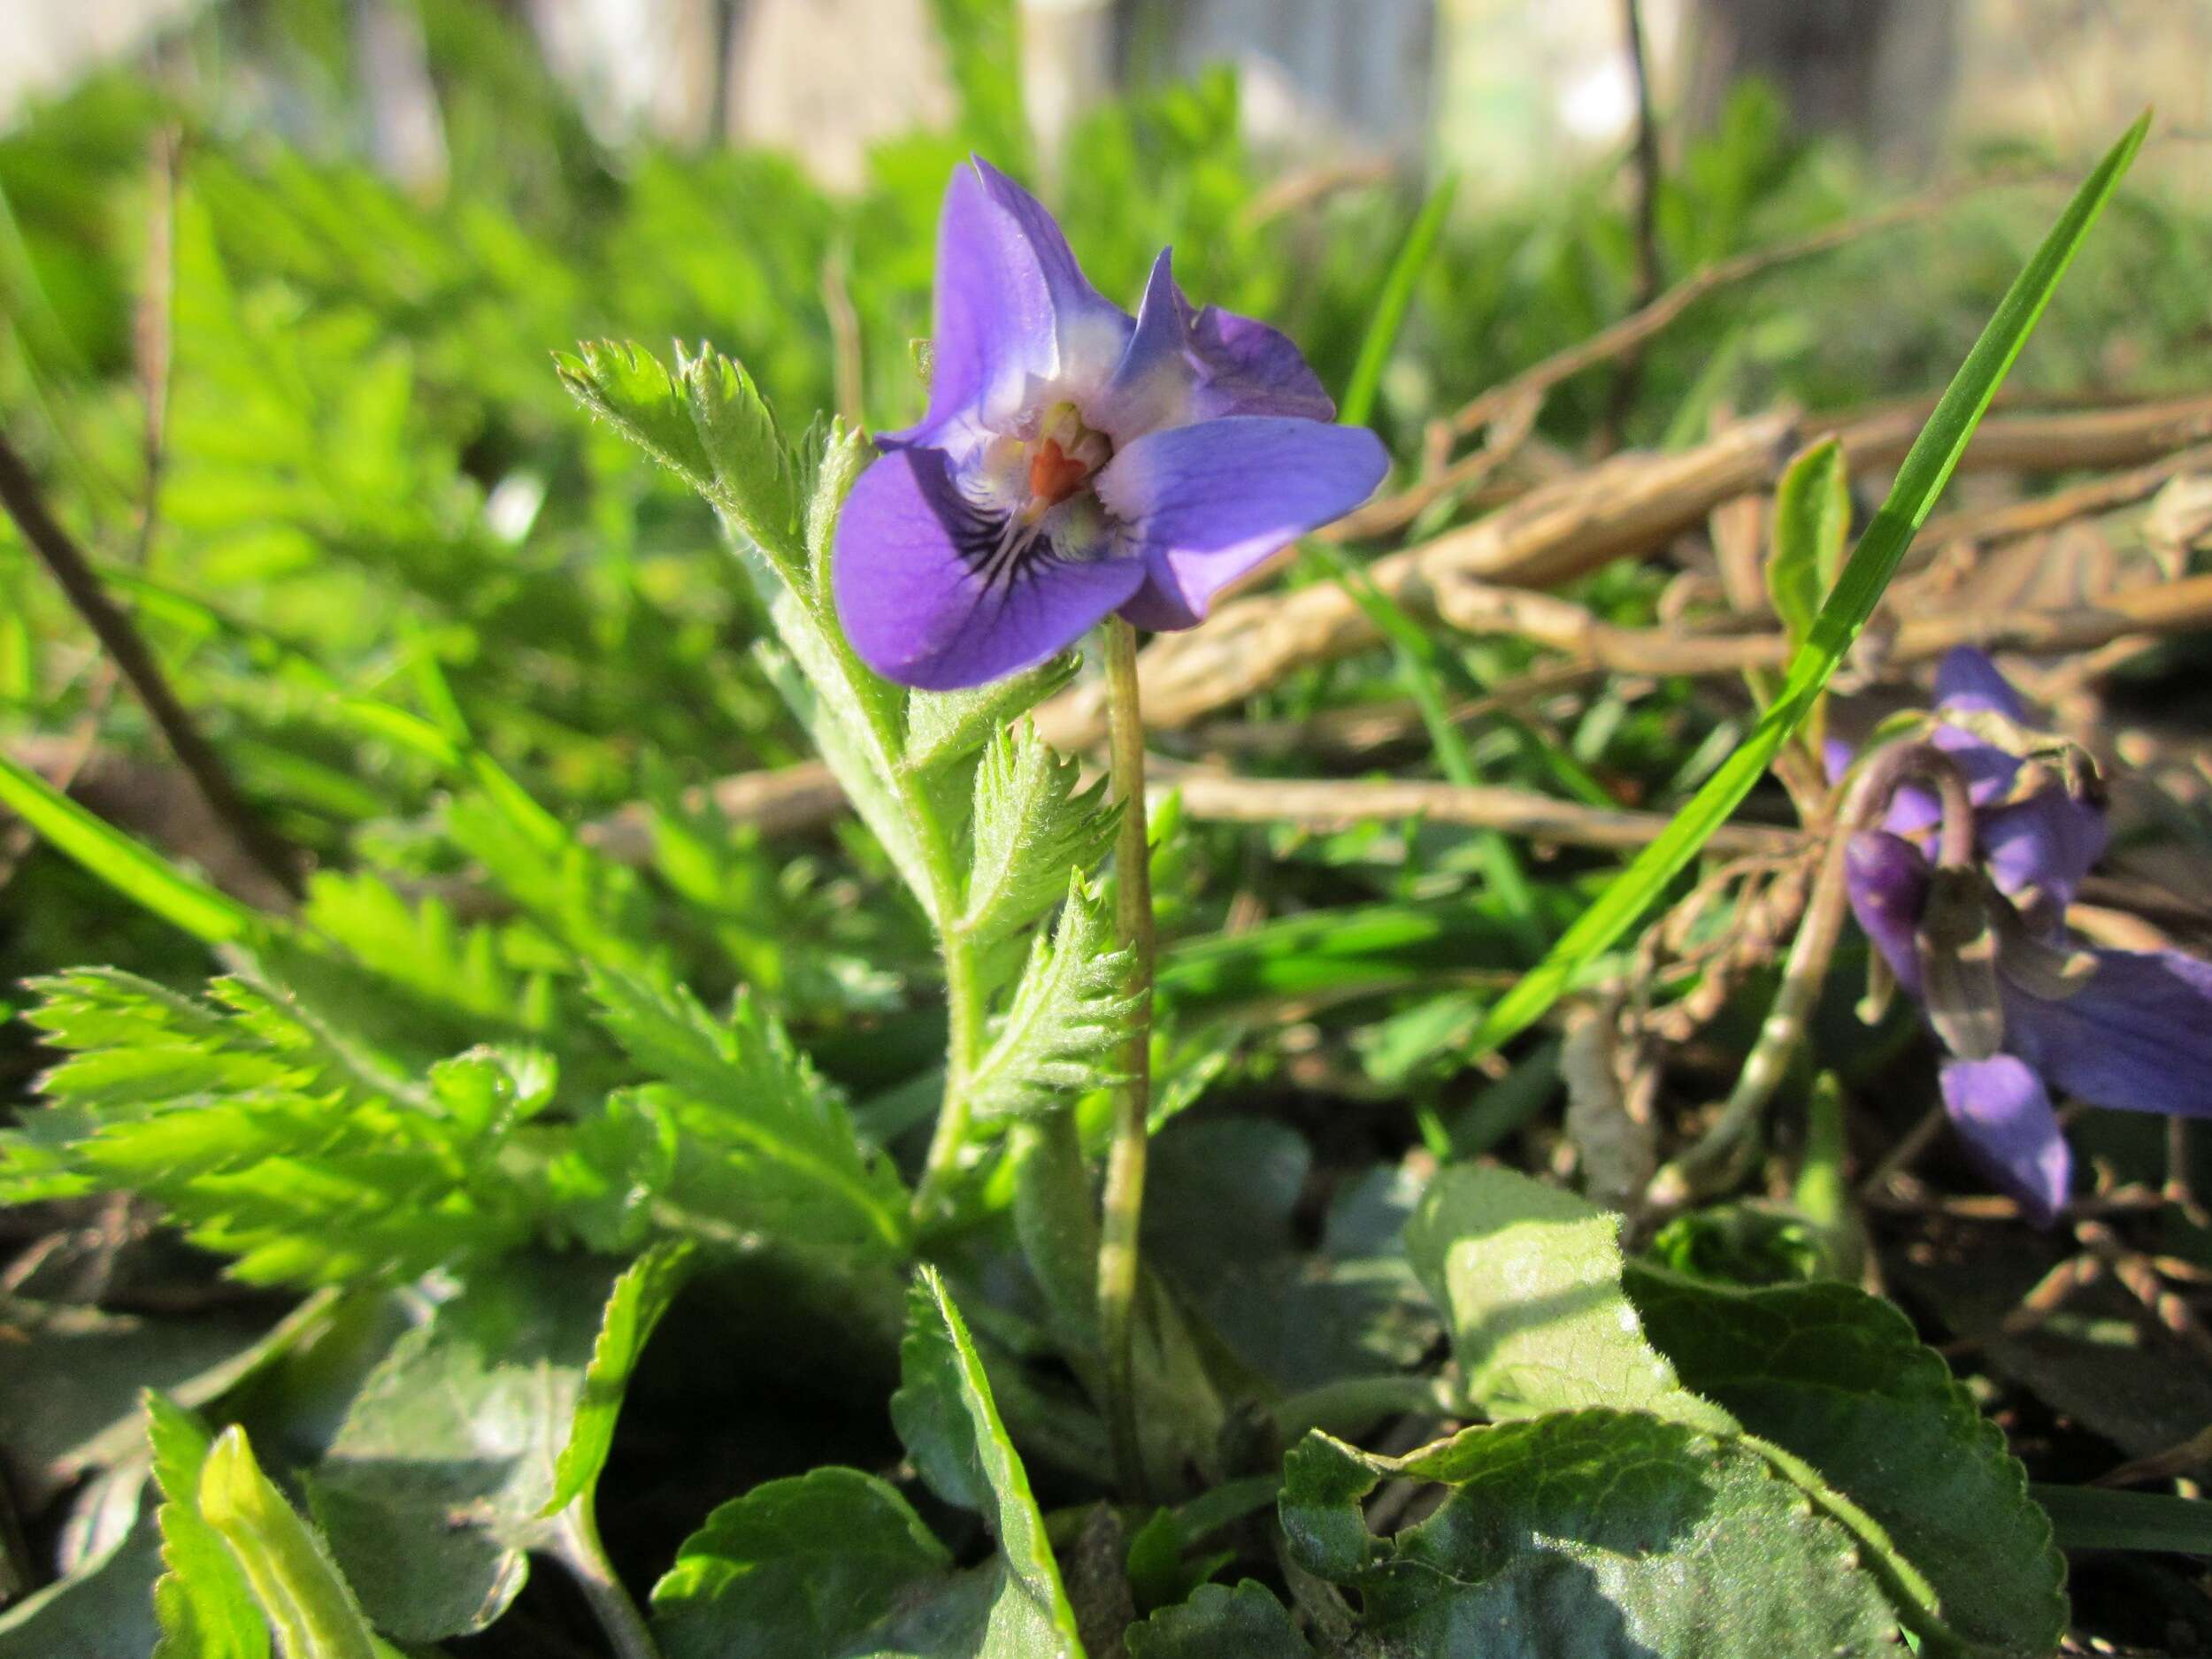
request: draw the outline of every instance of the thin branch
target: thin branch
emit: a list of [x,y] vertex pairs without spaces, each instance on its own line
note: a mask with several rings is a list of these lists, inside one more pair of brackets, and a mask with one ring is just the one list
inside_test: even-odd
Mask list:
[[1486,426],[1513,399],[1532,388],[1548,390],[1590,368],[1639,348],[1709,295],[1799,261],[1842,248],[1872,234],[1932,218],[1969,194],[2008,184],[2054,181],[2063,175],[2039,172],[1958,182],[1944,186],[1867,217],[1829,226],[1797,240],[1733,256],[1694,273],[1627,317],[1486,390],[1453,413],[1431,424],[1429,444],[1430,457],[1440,466],[1455,443]]
[[106,593],[81,550],[50,511],[34,480],[5,438],[0,435],[0,502],[145,707],[181,766],[190,774],[208,804],[252,860],[293,896],[300,892],[300,879],[294,851],[266,826],[239,793],[216,752],[192,721],[134,625]]
[[[1196,821],[1287,825],[1323,833],[1371,822],[1417,818],[1435,823],[1492,830],[1560,845],[1613,850],[1638,849],[1655,838],[1671,820],[1667,813],[1593,807],[1525,790],[1422,780],[1289,780],[1241,777],[1202,769],[1158,769],[1157,790],[1179,790],[1181,813]],[[1723,826],[1707,842],[1708,849],[1721,856],[1787,856],[1807,845],[1801,833],[1786,827],[1733,823]]]
[[[1637,277],[1632,304],[1638,311],[1649,305],[1661,291],[1662,276],[1656,237],[1656,208],[1661,180],[1661,161],[1640,0],[1621,0],[1623,30],[1637,99],[1637,124],[1632,154],[1636,188],[1633,223],[1637,254]],[[1642,357],[1640,346],[1622,353],[1610,391],[1601,443],[1603,453],[1613,449],[1640,386]]]
[[[1544,485],[1486,518],[1372,563],[1366,570],[1371,584],[1418,621],[1435,615],[1434,585],[1454,572],[1537,587],[1563,582],[1621,557],[1649,551],[1701,521],[1715,503],[1771,483],[1796,444],[1797,423],[1786,413],[1749,419],[1713,442],[1675,455],[1624,454],[1567,480]],[[1298,591],[1253,596],[1219,604],[1205,627],[1156,637],[1141,657],[1148,722],[1156,728],[1178,728],[1278,681],[1295,668],[1339,659],[1379,642],[1379,630],[1358,602],[1339,584],[1319,584]],[[1104,732],[1102,692],[1087,684],[1061,695],[1038,712],[1040,732],[1063,749],[1089,748]]]

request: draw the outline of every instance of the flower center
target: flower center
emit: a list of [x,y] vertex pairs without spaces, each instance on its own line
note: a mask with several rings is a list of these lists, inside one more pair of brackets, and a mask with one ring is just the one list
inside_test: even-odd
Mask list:
[[1087,426],[1072,403],[1061,402],[1047,411],[1030,450],[1027,480],[1030,499],[1022,515],[1033,522],[1052,508],[1076,494],[1112,456],[1112,445],[1104,434]]

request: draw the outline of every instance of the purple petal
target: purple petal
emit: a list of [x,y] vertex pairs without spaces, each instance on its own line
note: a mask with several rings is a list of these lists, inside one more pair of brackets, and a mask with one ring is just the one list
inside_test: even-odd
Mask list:
[[2177,951],[2142,953],[2098,949],[2089,953],[2094,969],[2072,995],[2049,998],[2006,983],[2008,1046],[2032,1063],[2061,1092],[2099,1106],[2170,1114],[2212,1115],[2212,965]]
[[1192,626],[1205,615],[1214,593],[1297,536],[1338,518],[1366,499],[1387,470],[1387,457],[1379,439],[1368,431],[1302,419],[1247,417],[1220,419],[1145,435],[1118,452],[1097,478],[1097,494],[1147,562],[1147,583],[1122,613],[1139,626],[1161,629]]
[[1187,310],[1171,279],[1171,250],[1163,250],[1153,266],[1128,345],[1104,392],[1089,402],[1084,411],[1088,423],[1108,434],[1118,449],[1148,432],[1191,423],[1197,372],[1188,353]]
[[1900,985],[1915,995],[1920,995],[1920,977],[1915,935],[1927,902],[1930,877],[1928,862],[1916,847],[1895,835],[1880,830],[1853,833],[1846,848],[1846,885],[1852,909],[1862,928],[1883,955]]
[[[1939,724],[1929,735],[1930,743],[1950,757],[1968,781],[1970,800],[1978,807],[2001,797],[2009,788],[2021,764],[2018,758],[1957,727]],[[1919,783],[1909,783],[1894,792],[1883,826],[1896,834],[1911,835],[1937,827],[1941,814],[1934,792]]]
[[1824,776],[1831,785],[1840,784],[1858,754],[1856,747],[1844,739],[1832,735],[1824,739],[1822,747],[1822,759]]
[[2016,721],[2024,719],[2027,710],[2024,700],[1985,653],[1968,646],[1954,647],[1939,664],[1934,682],[1936,706],[1941,710],[1993,712]]
[[1039,381],[1102,384],[1120,357],[1133,325],[1126,314],[1099,294],[1081,273],[1064,234],[1040,202],[979,157],[955,170],[940,217],[934,304],[933,379],[928,412],[920,425],[883,440],[894,445],[927,442],[961,416],[972,413],[989,426],[1018,411]]
[[2062,916],[2087,874],[2105,852],[2110,834],[2103,811],[2093,804],[2069,795],[2056,781],[2024,801],[1977,813],[1977,833],[1986,868],[2001,890],[2017,899],[2040,895],[2040,905],[2055,918]]
[[[1334,420],[1335,406],[1294,343],[1286,335],[1264,323],[1210,305],[1187,317],[1189,349],[1202,371],[1197,395],[1197,417],[1202,419],[1273,416],[1326,422]],[[1179,307],[1187,311],[1187,303],[1177,290]]]
[[2014,1195],[2038,1225],[2049,1225],[2066,1200],[2070,1182],[2071,1156],[2043,1082],[2030,1066],[2013,1056],[2001,1054],[1979,1062],[1949,1061],[1940,1068],[1940,1087],[1947,1110],[1970,1152],[1993,1179]]
[[995,544],[1001,523],[966,502],[951,477],[941,450],[905,448],[879,458],[860,476],[845,503],[837,531],[832,582],[841,622],[856,654],[877,672],[903,684],[938,691],[982,684],[1049,657],[1127,601],[1145,580],[1145,566],[1139,557],[1096,557],[1094,546],[1064,554],[1044,541],[1014,567],[987,579],[974,549]]

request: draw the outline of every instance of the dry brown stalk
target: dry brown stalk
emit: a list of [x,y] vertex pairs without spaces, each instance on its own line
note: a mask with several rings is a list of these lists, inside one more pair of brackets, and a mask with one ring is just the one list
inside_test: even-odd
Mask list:
[[2212,445],[2199,445],[2139,468],[2095,479],[2043,495],[1995,506],[1963,509],[1931,518],[1916,540],[1915,562],[1921,562],[1932,552],[1954,542],[1996,543],[2056,529],[2072,522],[2115,511],[2147,498],[2175,476],[2212,469]]
[[301,887],[297,856],[240,794],[223,761],[184,707],[134,623],[110,596],[76,542],[53,515],[37,482],[4,437],[0,437],[0,503],[133,691],[213,813],[252,861],[285,891],[296,895]]
[[[2000,414],[1983,420],[1961,463],[1962,469],[2037,472],[2142,465],[2212,437],[2212,395],[2200,394],[2184,397],[2052,412]],[[1814,442],[1832,431],[1839,437],[1853,468],[1890,467],[1903,459],[1934,405],[1930,400],[1875,412],[1822,429],[1809,423],[1807,439]]]
[[1532,388],[1503,407],[1491,423],[1485,446],[1393,495],[1379,497],[1319,534],[1318,539],[1340,543],[1386,535],[1409,525],[1436,502],[1472,493],[1525,446],[1544,403],[1542,388]]
[[[1453,578],[1440,584],[1435,593],[1437,613],[1465,634],[1517,636],[1560,651],[1585,668],[1613,672],[1694,676],[1782,667],[1788,661],[1789,642],[1777,632],[1684,634],[1663,628],[1624,628],[1603,623],[1585,607],[1552,595]],[[2118,590],[2097,603],[2039,611],[1970,611],[1908,618],[1898,626],[1885,651],[1885,662],[1900,665],[1927,660],[1964,643],[1985,649],[2056,652],[2088,649],[2129,635],[2169,634],[2212,626],[2212,574]]]
[[[1375,562],[1366,571],[1371,581],[1417,619],[1435,614],[1433,584],[1454,572],[1534,586],[1563,581],[1624,555],[1650,549],[1701,520],[1715,503],[1771,482],[1794,440],[1795,422],[1784,413],[1751,419],[1708,444],[1676,455],[1622,455],[1569,480],[1541,487],[1486,518]],[[1355,599],[1338,584],[1329,584],[1222,604],[1204,628],[1156,638],[1141,658],[1148,719],[1155,727],[1178,728],[1270,685],[1296,667],[1334,660],[1377,642],[1377,630]],[[1066,692],[1039,711],[1039,727],[1056,746],[1070,749],[1092,747],[1104,730],[1102,693],[1094,685]]]
[[1638,349],[1707,296],[1792,263],[1839,249],[1867,236],[1930,217],[1968,194],[1988,188],[2058,175],[2036,174],[1967,180],[1943,186],[1875,214],[1825,227],[1793,241],[1740,254],[1696,272],[1623,319],[1482,393],[1452,414],[1432,423],[1427,439],[1432,472],[1444,464],[1453,444],[1490,424],[1513,398],[1549,389],[1588,369]]
[[[1655,837],[1671,819],[1666,813],[1595,808],[1518,789],[1422,780],[1281,780],[1243,777],[1197,769],[1176,769],[1159,780],[1162,787],[1180,790],[1183,815],[1200,821],[1288,825],[1321,833],[1380,820],[1419,818],[1430,822],[1497,830],[1538,841],[1612,850],[1638,849]],[[1805,844],[1799,832],[1778,826],[1731,823],[1709,841],[1708,849],[1725,856],[1788,856]]]

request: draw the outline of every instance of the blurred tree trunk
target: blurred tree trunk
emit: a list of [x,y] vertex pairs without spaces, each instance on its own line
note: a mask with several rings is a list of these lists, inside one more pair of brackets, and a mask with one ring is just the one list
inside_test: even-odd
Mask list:
[[1854,138],[1893,167],[1922,172],[1937,157],[1957,66],[1962,0],[1695,0],[1690,15],[1686,112],[1694,130],[1710,130],[1736,86],[1747,79],[1761,79],[1775,87],[1799,132]]
[[1340,151],[1345,142],[1406,161],[1419,161],[1428,147],[1436,0],[1114,0],[1115,56],[1122,81],[1138,85],[1189,76],[1213,64],[1233,62],[1242,72],[1246,127],[1262,142],[1317,156]]

